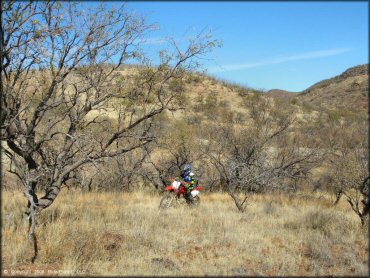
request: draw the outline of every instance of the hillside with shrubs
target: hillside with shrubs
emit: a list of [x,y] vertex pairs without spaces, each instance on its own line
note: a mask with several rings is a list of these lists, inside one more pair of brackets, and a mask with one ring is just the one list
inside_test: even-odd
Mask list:
[[[1,6],[2,50],[0,55],[1,73],[1,103],[2,276],[52,275],[73,276],[96,275],[270,275],[320,275],[365,276],[368,272],[368,231],[370,204],[368,105],[368,64],[352,68],[338,76],[315,84],[303,92],[288,97],[285,91],[268,92],[231,83],[200,72],[200,64],[214,48],[221,47],[221,42],[205,29],[181,42],[167,37],[156,54],[146,50],[145,39],[155,26],[146,22],[145,17],[125,9],[109,6],[105,1],[90,9],[78,2],[38,1],[2,1]],[[184,169],[183,182],[172,182]],[[170,204],[165,208],[160,206],[167,196]]]

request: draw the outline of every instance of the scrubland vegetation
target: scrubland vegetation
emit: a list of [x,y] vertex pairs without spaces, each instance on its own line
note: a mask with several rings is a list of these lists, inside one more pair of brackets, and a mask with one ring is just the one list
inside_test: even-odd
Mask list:
[[[1,6],[5,19],[15,25],[2,25],[6,38],[1,55],[2,81],[1,107],[2,175],[2,245],[4,270],[49,270],[42,274],[194,275],[365,275],[368,270],[367,226],[369,219],[370,199],[368,161],[368,116],[365,112],[320,106],[299,96],[289,99],[268,98],[259,90],[228,83],[198,72],[199,60],[220,43],[208,33],[197,34],[184,46],[170,39],[167,47],[159,53],[159,64],[154,64],[137,42],[152,26],[141,17],[124,10],[110,10],[103,6],[95,11],[81,11],[77,3],[57,2],[7,2]],[[201,206],[193,211],[182,205],[161,213],[158,207],[161,195],[170,178],[177,176],[186,163],[190,163],[203,186]],[[124,66],[135,61],[138,66]]]
[[245,213],[239,213],[232,201],[226,194],[218,193],[203,194],[200,209],[190,209],[185,206],[178,206],[166,211],[159,212],[158,207],[160,194],[153,192],[117,193],[86,193],[64,190],[54,205],[40,215],[38,237],[41,243],[39,258],[34,265],[30,264],[31,247],[25,236],[28,226],[23,216],[24,197],[20,193],[3,192],[2,212],[2,234],[3,270],[24,270],[32,271],[41,270],[51,274],[64,270],[64,275],[226,275],[286,275],[334,275],[353,276],[366,275],[368,259],[367,228],[362,226],[343,200],[334,208],[330,196],[323,194],[268,194],[251,196]]

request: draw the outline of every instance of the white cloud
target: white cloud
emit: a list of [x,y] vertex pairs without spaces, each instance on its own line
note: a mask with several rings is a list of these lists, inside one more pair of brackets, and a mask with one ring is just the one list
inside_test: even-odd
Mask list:
[[211,67],[207,70],[211,73],[214,73],[240,70],[252,68],[259,67],[267,65],[278,64],[286,62],[293,61],[309,59],[339,55],[340,54],[351,51],[351,49],[332,49],[330,50],[325,50],[309,52],[304,53],[285,56],[280,57],[272,58],[268,60],[263,60],[252,63],[243,63],[229,64],[215,67]]
[[146,44],[153,45],[164,44],[166,41],[166,39],[162,38],[146,38],[148,39],[143,39],[141,42],[141,44]]

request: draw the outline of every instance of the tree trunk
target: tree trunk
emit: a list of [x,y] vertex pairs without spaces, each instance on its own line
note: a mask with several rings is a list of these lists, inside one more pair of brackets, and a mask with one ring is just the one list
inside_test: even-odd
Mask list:
[[342,191],[340,191],[336,193],[336,199],[334,203],[334,206],[338,204],[342,196]]
[[28,205],[29,211],[25,213],[28,215],[29,224],[28,235],[29,239],[33,245],[34,253],[31,259],[31,262],[34,263],[36,259],[38,254],[38,250],[37,239],[35,229],[36,231],[36,218],[38,210],[37,205],[37,197],[35,193],[32,189],[29,188],[25,193],[26,198],[27,197],[28,201]]
[[29,217],[29,232],[28,230],[29,236],[29,240],[32,242],[33,246],[34,253],[31,259],[31,262],[34,263],[37,257],[38,253],[38,248],[37,239],[35,231],[36,225],[36,213],[35,209],[33,209],[30,214]]
[[60,184],[56,184],[52,185],[47,189],[46,194],[42,198],[38,199],[35,191],[37,183],[34,181],[29,181],[28,184],[27,189],[24,194],[28,200],[28,207],[29,211],[27,213],[29,222],[28,237],[31,242],[32,242],[34,253],[31,259],[31,262],[34,263],[38,255],[38,246],[36,234],[36,221],[38,213],[42,210],[50,206],[54,201],[58,195],[61,187]]
[[363,200],[361,201],[363,205],[363,206],[361,217],[361,221],[363,226],[366,222],[366,220],[369,216],[370,212],[370,177],[367,177],[363,182],[362,186],[360,190],[361,193],[363,197]]
[[244,212],[245,211],[244,206],[243,206],[247,198],[246,196],[245,199],[243,201],[239,200],[238,196],[235,194],[229,189],[227,191],[228,193],[234,201],[236,206],[240,212]]
[[61,186],[58,184],[53,184],[55,185],[51,185],[47,190],[46,193],[43,197],[38,200],[38,204],[37,208],[39,212],[40,211],[48,207],[54,202],[60,191]]

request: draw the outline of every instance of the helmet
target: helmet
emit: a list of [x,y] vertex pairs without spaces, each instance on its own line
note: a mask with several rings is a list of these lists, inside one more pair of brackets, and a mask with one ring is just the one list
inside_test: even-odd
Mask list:
[[185,182],[190,182],[191,181],[189,176],[185,176],[184,179]]
[[185,165],[182,171],[181,176],[183,178],[188,177],[191,172],[191,165],[189,164],[185,164]]
[[191,172],[191,168],[192,168],[190,164],[186,163],[188,164],[185,164],[184,168],[182,169],[187,172],[187,171],[190,172]]
[[193,172],[190,172],[189,176],[192,177],[195,175]]

